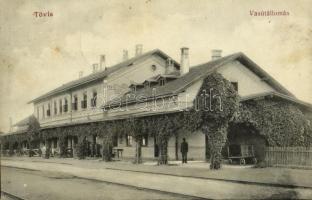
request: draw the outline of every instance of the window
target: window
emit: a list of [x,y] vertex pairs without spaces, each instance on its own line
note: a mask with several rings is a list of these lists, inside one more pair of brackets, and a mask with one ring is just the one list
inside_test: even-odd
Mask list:
[[127,147],[128,146],[132,146],[132,136],[131,135],[127,135],[126,140]]
[[64,105],[63,108],[64,112],[67,112],[68,110],[68,101],[65,97],[64,101]]
[[72,104],[72,110],[76,111],[77,109],[78,111],[78,98],[76,94],[73,99],[74,99],[73,103]]
[[159,84],[160,86],[164,86],[165,84],[165,80],[166,79],[162,78],[159,80]]
[[91,107],[96,107],[97,103],[97,93],[95,90],[93,93],[93,96],[91,100]]
[[63,111],[62,106],[62,99],[60,99],[59,102],[59,114],[62,114]]
[[37,119],[39,119],[39,107],[37,107]]
[[81,107],[82,109],[86,109],[87,107],[87,93],[84,93],[83,96],[83,100],[81,102]]
[[46,112],[46,115],[49,117],[51,115],[50,110],[50,103],[48,103],[48,108]]
[[171,58],[168,58],[167,61],[167,67],[171,67],[173,64],[173,62]]
[[130,89],[131,89],[131,92],[136,92],[136,86],[134,85],[132,85]]
[[54,115],[57,115],[57,103],[58,102],[54,101]]
[[143,135],[141,142],[141,145],[144,146],[148,146],[148,135]]
[[151,67],[152,71],[156,71],[157,67],[156,65],[151,65]]
[[238,93],[238,82],[231,82],[231,83],[233,86],[236,92],[237,91]]

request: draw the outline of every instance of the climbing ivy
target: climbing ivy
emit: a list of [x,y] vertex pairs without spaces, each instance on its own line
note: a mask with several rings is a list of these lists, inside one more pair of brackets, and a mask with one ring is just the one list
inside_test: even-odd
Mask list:
[[311,123],[308,119],[296,105],[287,102],[280,99],[274,99],[270,97],[264,99],[256,100],[252,100],[241,103],[239,109],[239,114],[235,118],[235,122],[246,122],[251,124],[258,130],[260,134],[264,136],[270,146],[310,146],[312,143],[312,134]]
[[232,84],[224,78],[221,74],[217,73],[212,73],[203,80],[203,83],[195,100],[195,112],[201,120],[200,126],[202,131],[208,138],[208,147],[210,151],[210,169],[219,169],[221,166],[221,151],[224,146],[227,139],[227,130],[229,122],[233,119],[236,114],[238,110],[238,101],[239,103],[238,95],[234,88]]
[[69,136],[78,136],[78,157],[84,158],[85,140],[85,136],[95,135],[103,138],[102,151],[103,161],[112,161],[113,136],[117,136],[132,135],[136,143],[136,153],[134,159],[135,163],[142,163],[141,141],[144,134],[155,137],[160,154],[158,160],[159,164],[168,164],[168,144],[169,138],[173,136],[178,137],[178,133],[185,129],[190,133],[200,129],[208,138],[208,146],[210,153],[210,169],[219,169],[221,166],[221,151],[227,140],[227,130],[230,122],[236,123],[240,123],[244,122],[252,124],[266,139],[271,146],[310,146],[312,142],[312,130],[310,122],[297,106],[284,101],[270,98],[267,99],[246,101],[239,104],[238,95],[231,83],[224,78],[221,74],[213,73],[203,79],[202,85],[194,101],[194,107],[180,112],[141,117],[131,117],[127,119],[89,123],[55,128],[40,129],[39,124],[34,118],[26,134],[18,134],[0,138],[9,143],[9,149],[13,151],[13,145],[15,141],[21,142],[28,139],[30,145],[33,140],[45,140],[58,137],[61,151],[61,156],[65,156],[66,144],[65,139]]

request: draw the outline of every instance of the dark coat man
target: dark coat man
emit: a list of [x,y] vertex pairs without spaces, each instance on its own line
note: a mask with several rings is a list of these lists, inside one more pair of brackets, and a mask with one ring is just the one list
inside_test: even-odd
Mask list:
[[182,163],[187,163],[187,158],[188,148],[188,144],[185,139],[186,138],[183,138],[183,142],[181,143],[181,147],[182,159]]

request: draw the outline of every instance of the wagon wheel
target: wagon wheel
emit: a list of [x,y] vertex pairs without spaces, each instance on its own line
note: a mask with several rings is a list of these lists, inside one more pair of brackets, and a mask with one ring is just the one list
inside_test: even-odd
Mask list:
[[254,157],[253,159],[253,163],[256,164],[257,164],[257,158]]
[[232,159],[229,159],[229,164],[232,164],[233,163]]
[[245,159],[243,158],[241,158],[240,161],[240,165],[245,165],[246,163]]

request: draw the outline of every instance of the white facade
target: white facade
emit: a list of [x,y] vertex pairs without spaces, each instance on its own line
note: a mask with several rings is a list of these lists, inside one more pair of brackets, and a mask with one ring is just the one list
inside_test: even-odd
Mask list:
[[[103,112],[100,108],[106,101],[111,100],[121,95],[129,90],[129,85],[134,82],[138,83],[142,83],[146,78],[155,76],[159,74],[163,74],[169,70],[166,67],[166,61],[157,55],[153,55],[149,57],[141,60],[137,63],[133,63],[133,65],[123,68],[114,72],[104,79],[94,83],[90,83],[75,89],[70,90],[60,94],[52,96],[47,99],[34,104],[34,114],[42,127],[67,123],[101,119],[105,118]],[[95,91],[97,94],[97,102],[96,107],[91,107],[91,100]],[[82,108],[81,102],[85,93],[87,96],[87,109]],[[64,108],[60,113],[60,104],[65,105],[65,98],[68,103],[68,111],[64,113]],[[73,110],[72,105],[75,96],[77,96],[78,100],[77,110]],[[50,116],[47,115],[47,111],[50,105]],[[173,68],[168,71],[174,71],[177,69]],[[55,102],[56,104],[56,115],[55,112]]]
[[232,62],[224,65],[220,67],[217,71],[225,78],[231,82],[237,82],[238,84],[238,94],[242,97],[267,92],[275,91],[271,86],[262,80],[254,73],[245,66],[241,64],[241,63],[237,61]]

